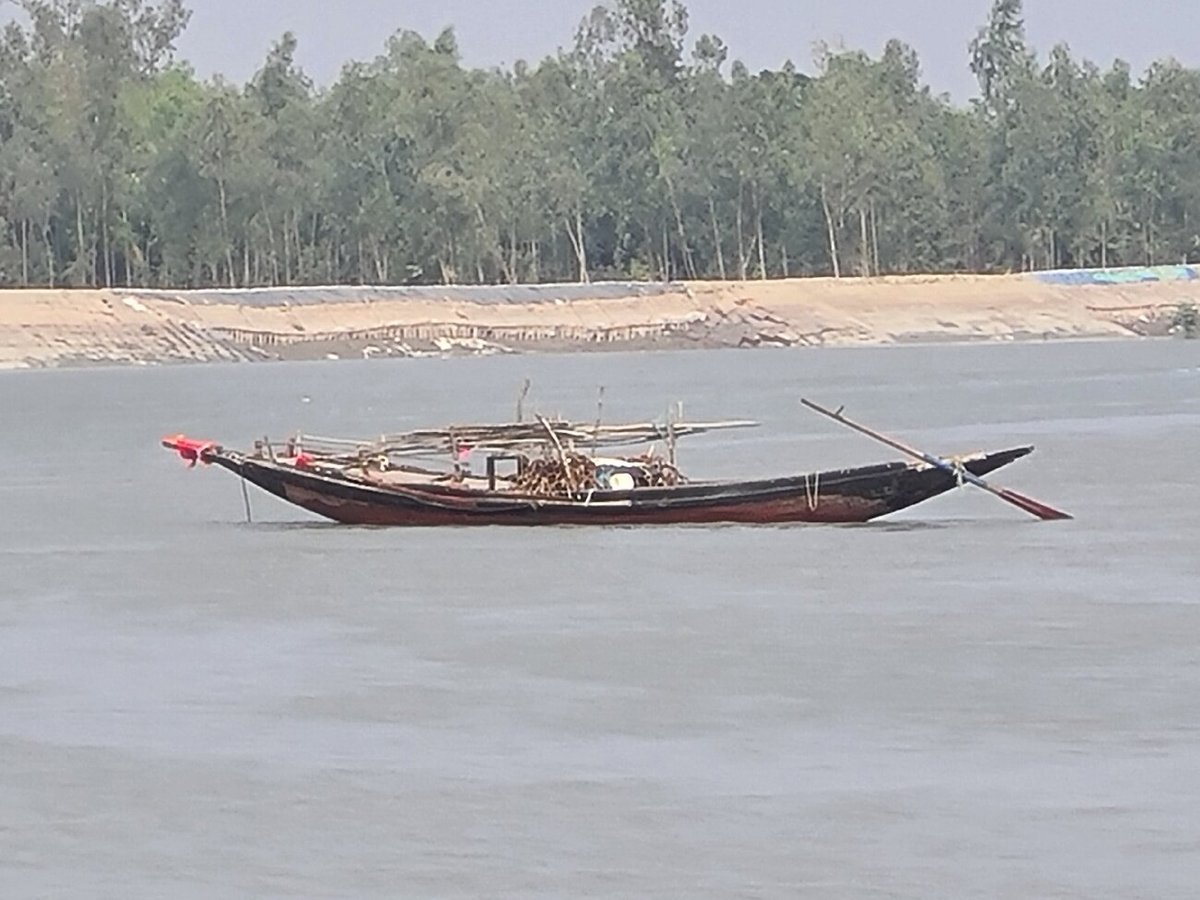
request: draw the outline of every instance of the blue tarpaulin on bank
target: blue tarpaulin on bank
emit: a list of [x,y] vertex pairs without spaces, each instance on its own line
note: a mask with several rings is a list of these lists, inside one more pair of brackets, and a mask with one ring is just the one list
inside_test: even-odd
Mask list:
[[1164,265],[1145,267],[1130,267],[1106,269],[1090,269],[1060,270],[1032,273],[1032,277],[1046,284],[1079,286],[1088,285],[1102,286],[1189,281],[1200,280],[1200,266],[1188,265]]

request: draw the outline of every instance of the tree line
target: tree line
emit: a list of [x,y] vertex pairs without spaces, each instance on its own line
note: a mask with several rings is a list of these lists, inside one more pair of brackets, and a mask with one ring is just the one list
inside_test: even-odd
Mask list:
[[285,33],[246,85],[199,79],[172,52],[191,15],[180,0],[17,0],[26,16],[5,29],[0,45],[0,285],[247,286],[324,283],[510,283],[615,279],[746,279],[808,274],[863,275],[1172,263],[1200,259],[1200,74],[1168,59],[1136,78],[1124,62],[1102,69],[1058,45],[1042,60],[1027,46],[1020,0],[998,0],[964,56],[979,82],[979,97],[958,107],[923,84],[915,51],[894,40],[878,55],[819,47],[812,77],[791,66],[751,73],[715,35],[689,39],[687,11],[679,0],[610,0],[582,21],[572,47],[537,64],[485,70],[463,67],[452,29],[430,41],[399,30],[376,60],[346,64],[335,84],[318,90],[295,63],[296,39]]

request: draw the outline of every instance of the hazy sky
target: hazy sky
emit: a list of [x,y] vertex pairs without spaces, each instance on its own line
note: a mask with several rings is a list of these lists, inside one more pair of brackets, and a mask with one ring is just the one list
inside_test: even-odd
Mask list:
[[[300,63],[318,83],[330,83],[346,61],[371,59],[382,51],[387,36],[403,27],[432,37],[446,25],[455,25],[465,63],[474,66],[508,65],[520,58],[535,61],[571,43],[577,25],[596,0],[241,0],[191,0],[193,19],[178,48],[203,77],[219,72],[235,82],[244,82],[261,63],[271,42],[287,29],[297,33],[300,43]],[[813,42],[824,40],[877,54],[888,38],[898,37],[918,49],[927,83],[961,100],[975,93],[975,83],[967,67],[967,45],[986,18],[992,0],[688,0],[693,34],[716,32],[750,68],[776,67],[791,58],[802,70],[810,70]],[[1029,39],[1043,56],[1055,42],[1067,41],[1075,53],[1106,66],[1117,56],[1128,60],[1139,73],[1153,60],[1172,55],[1190,65],[1200,65],[1200,0],[1142,0],[1138,3],[1089,0],[1025,0]]]

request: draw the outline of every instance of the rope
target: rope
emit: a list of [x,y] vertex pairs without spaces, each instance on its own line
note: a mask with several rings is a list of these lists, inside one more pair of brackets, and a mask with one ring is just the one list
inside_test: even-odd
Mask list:
[[950,460],[952,464],[958,488],[962,488],[966,483],[966,469],[964,461],[958,457],[952,457]]
[[241,488],[245,511],[247,524],[253,524],[251,505],[245,477],[245,462],[243,461],[239,469]]
[[809,511],[816,511],[819,505],[820,495],[820,474],[818,471],[813,478],[813,483],[810,489],[810,476],[807,472],[804,477],[805,494],[808,505]]

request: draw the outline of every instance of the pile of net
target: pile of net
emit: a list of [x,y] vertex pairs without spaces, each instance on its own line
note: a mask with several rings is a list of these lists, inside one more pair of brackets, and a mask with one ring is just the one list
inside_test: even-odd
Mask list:
[[596,465],[591,458],[579,454],[567,453],[561,459],[553,457],[536,458],[529,461],[514,482],[515,489],[525,493],[543,495],[565,495],[581,491],[589,491],[598,489]]
[[651,454],[647,454],[631,460],[642,468],[644,475],[644,481],[639,480],[639,486],[654,487],[673,487],[687,482],[686,478],[682,475],[678,468],[667,460]]
[[[562,496],[610,488],[608,465],[599,467],[591,457],[568,451],[562,457],[546,456],[528,461],[513,483],[514,489],[524,493],[547,496]],[[650,454],[621,461],[620,471],[632,474],[633,485],[640,488],[655,487],[673,487],[686,481],[677,468],[667,460]]]

